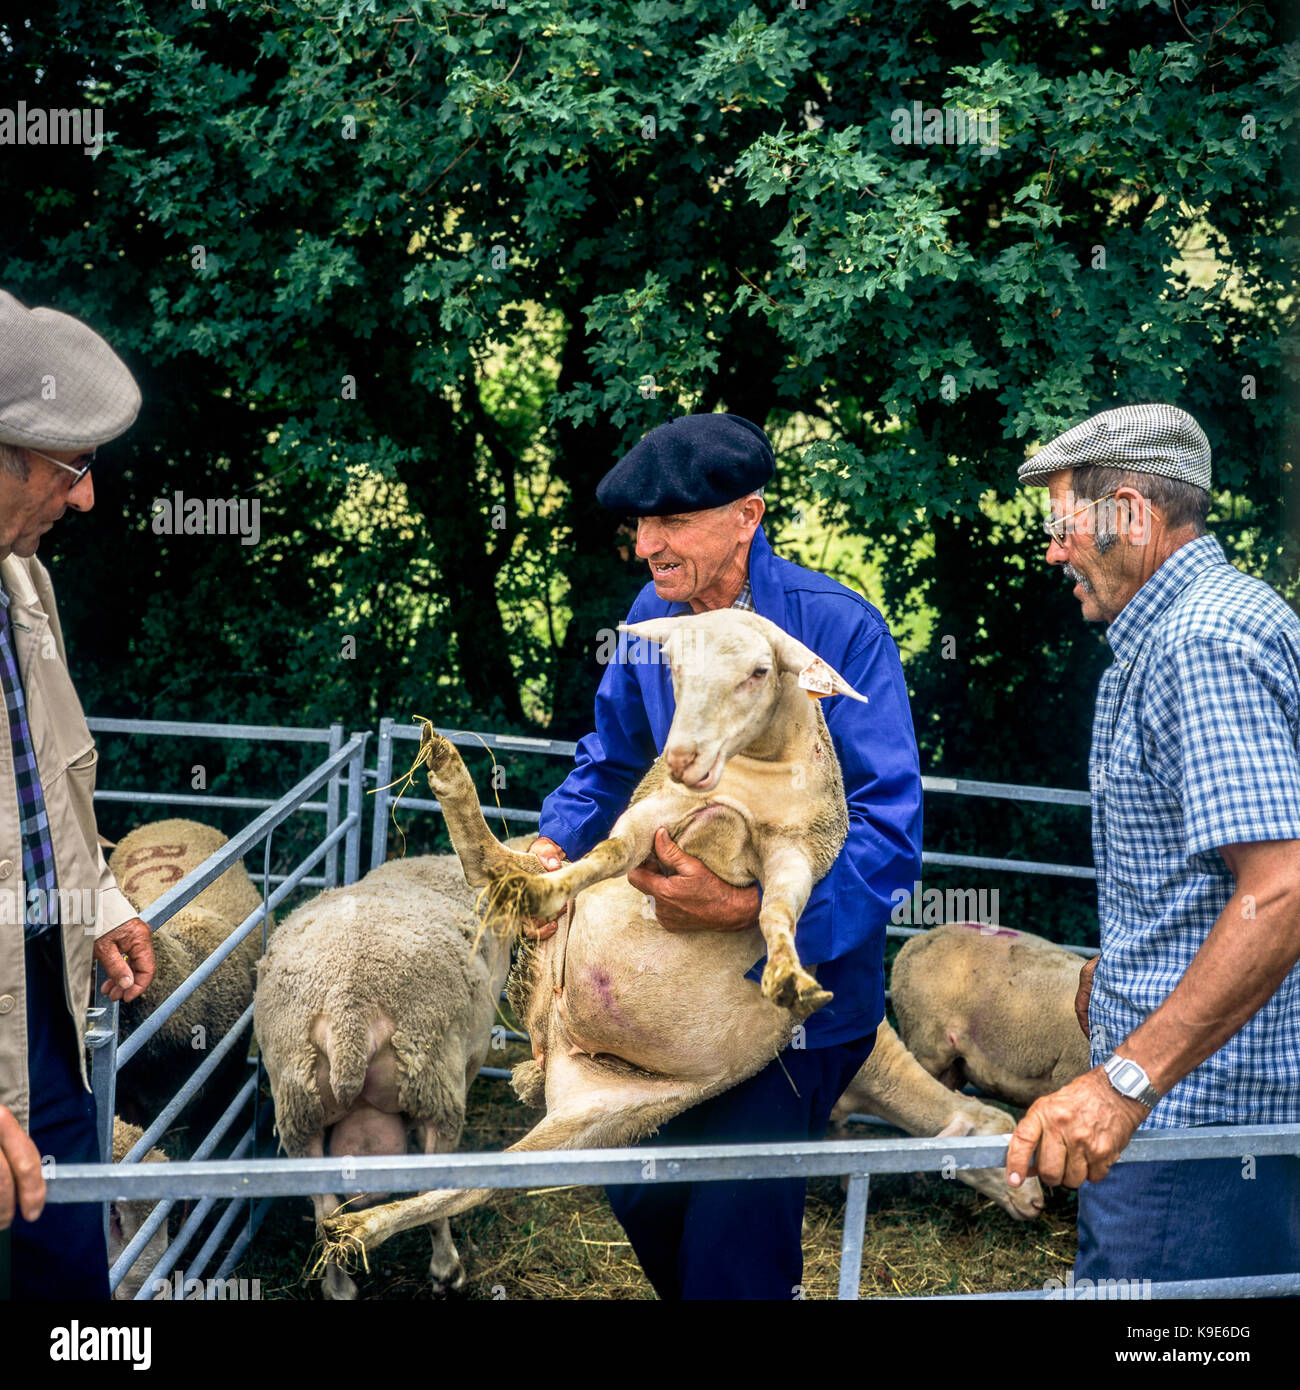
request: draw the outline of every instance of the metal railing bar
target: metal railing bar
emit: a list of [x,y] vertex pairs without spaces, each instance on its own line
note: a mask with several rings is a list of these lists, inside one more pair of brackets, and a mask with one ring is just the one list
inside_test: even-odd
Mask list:
[[172,1121],[192,1098],[239,1039],[245,1028],[251,1024],[254,1006],[251,1002],[237,1021],[213,1048],[167,1104],[124,1158],[123,1164],[134,1163],[160,1138]]
[[[479,808],[487,821],[494,817],[504,816],[509,819],[516,819],[535,824],[540,821],[540,812],[511,808],[503,808],[484,804]],[[403,796],[399,804],[402,809],[428,810],[438,812],[442,810],[440,803],[433,799]]]
[[[1009,1135],[868,1140],[787,1142],[755,1145],[664,1146],[653,1151],[660,1174],[684,1181],[940,1171],[945,1165],[961,1169],[1004,1166]],[[50,1201],[98,1201],[105,1197],[301,1195],[337,1191],[340,1180],[340,1159],[304,1158],[291,1160],[207,1161],[188,1164],[60,1165],[48,1184]],[[401,1191],[478,1186],[513,1188],[553,1184],[557,1179],[576,1185],[603,1185],[641,1181],[646,1150],[623,1149],[355,1157],[348,1160],[355,1177],[347,1179],[359,1189]],[[1118,1162],[1300,1154],[1300,1125],[1262,1125],[1154,1132],[1134,1138]]]
[[202,1280],[206,1268],[238,1217],[247,1210],[245,1199],[236,1199],[229,1202],[224,1212],[187,1269],[187,1276]]
[[924,792],[932,793],[967,795],[1030,802],[1041,802],[1079,806],[1091,806],[1091,796],[1088,791],[1017,784],[1011,784],[923,775],[921,780]]
[[[175,1198],[159,1202],[110,1270],[109,1277],[110,1292],[116,1291],[126,1273],[132,1266],[174,1204]],[[257,1078],[250,1078],[188,1161],[201,1160],[208,1157],[235,1120],[239,1112],[255,1090]]]
[[[236,1238],[213,1277],[214,1281],[223,1281],[227,1279],[236,1262],[250,1244],[256,1229],[253,1217],[253,1208],[250,1206],[248,1219],[243,1230]],[[213,1291],[205,1289],[205,1299],[213,1299]],[[236,1205],[232,1203],[232,1209],[236,1209]]]
[[[577,742],[517,735],[470,731],[435,726],[435,731],[456,745],[482,749],[485,743],[487,747],[512,751],[571,757],[577,752]],[[393,723],[389,735],[395,739],[418,741],[422,736],[422,726]]]
[[[205,1196],[194,1208],[152,1272],[151,1279],[145,1281],[136,1299],[144,1301],[145,1291],[149,1289],[152,1283],[169,1276],[210,1210],[221,1200],[220,1196]],[[233,1167],[240,1166],[238,1162],[251,1146],[253,1133],[251,1125],[232,1152],[231,1159],[222,1161]]]
[[124,719],[109,717],[91,717],[86,720],[91,732],[204,737],[233,740],[257,740],[328,744],[331,734],[330,728],[305,728],[293,726],[224,724],[181,721]]
[[869,1178],[867,1174],[850,1174],[846,1199],[837,1297],[841,1300],[858,1300],[869,1191]]
[[162,922],[211,883],[233,863],[240,859],[272,829],[286,819],[314,791],[338,771],[353,754],[355,738],[337,753],[330,756],[242,830],[230,838],[224,846],[140,914],[152,927]]
[[1092,880],[1096,878],[1095,868],[1081,865],[1061,865],[1039,861],[1025,861],[1000,858],[951,854],[940,852],[923,851],[922,863],[943,867],[971,868]]
[[[326,826],[327,834],[338,826],[340,809],[340,780],[332,777],[327,787],[327,817]],[[330,887],[337,886],[339,860],[337,847],[330,854],[327,861],[324,877]],[[343,745],[345,735],[344,726],[336,721],[330,727],[329,749],[331,753],[337,752]]]
[[[262,809],[278,805],[277,801],[266,798],[255,798],[210,794],[97,790],[94,794],[94,801],[119,803],[219,807],[246,809]],[[329,809],[324,802],[309,802],[297,806],[296,810],[324,813]]]
[[[264,880],[264,876],[261,872],[249,873],[250,879],[255,883],[266,881],[275,884],[286,882],[291,876],[287,874],[273,874],[269,876],[269,880]],[[325,876],[315,876],[296,879],[296,886],[315,886],[322,887],[329,886]]]

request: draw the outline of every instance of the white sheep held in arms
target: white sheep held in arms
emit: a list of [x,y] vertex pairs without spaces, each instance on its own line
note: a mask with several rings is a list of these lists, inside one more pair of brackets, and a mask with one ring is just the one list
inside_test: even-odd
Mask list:
[[[516,916],[552,916],[576,893],[572,912],[554,934],[524,954],[511,979],[511,1001],[532,1042],[534,1059],[515,1068],[514,1085],[522,1099],[547,1105],[546,1117],[510,1151],[624,1145],[652,1132],[676,1114],[754,1075],[786,1046],[796,1023],[830,998],[796,956],[793,931],[813,885],[827,871],[847,836],[848,819],[838,761],[819,705],[808,698],[807,682],[852,695],[844,681],[802,644],[765,619],[736,609],[637,624],[627,631],[662,643],[673,670],[676,709],[665,747],[607,840],[578,862],[546,875],[532,856],[509,853],[487,831],[472,782],[453,746],[427,729],[421,753],[470,886],[495,885],[495,906]],[[624,874],[645,857],[661,824],[681,846],[734,886],[763,882],[762,914],[758,926],[739,932],[665,932]],[[364,1212],[339,1214],[323,1223],[327,1249],[336,1259],[371,1248],[403,1229],[468,1209],[494,1196],[493,1189],[434,1191]],[[767,948],[762,985],[744,977]]]

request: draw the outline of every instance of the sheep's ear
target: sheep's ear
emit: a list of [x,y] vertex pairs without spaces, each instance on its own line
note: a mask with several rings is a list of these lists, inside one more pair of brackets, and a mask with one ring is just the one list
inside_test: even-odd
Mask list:
[[777,627],[773,643],[778,663],[783,670],[798,673],[800,686],[816,696],[842,694],[864,703],[869,702],[867,697],[858,693],[845,679],[804,644]]
[[657,643],[664,643],[682,620],[678,617],[667,617],[665,618],[651,619],[632,624],[619,623],[618,630],[635,637],[642,637]]

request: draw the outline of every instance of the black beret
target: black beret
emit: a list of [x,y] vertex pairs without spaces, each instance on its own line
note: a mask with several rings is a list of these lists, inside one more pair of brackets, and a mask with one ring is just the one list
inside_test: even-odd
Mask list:
[[597,488],[597,499],[603,507],[627,516],[658,516],[693,512],[724,505],[765,486],[775,469],[774,453],[766,434],[757,425],[734,414],[687,414],[658,427],[641,439],[603,478]]

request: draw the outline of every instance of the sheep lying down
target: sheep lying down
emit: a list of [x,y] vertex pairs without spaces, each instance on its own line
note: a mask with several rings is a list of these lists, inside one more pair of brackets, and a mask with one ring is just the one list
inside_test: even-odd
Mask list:
[[[806,647],[757,615],[725,610],[635,625],[628,631],[665,643],[678,704],[664,750],[607,839],[582,860],[546,875],[533,857],[508,851],[493,838],[483,820],[475,787],[453,745],[427,731],[420,751],[470,886],[493,888],[490,922],[511,932],[529,915],[554,916],[570,898],[573,909],[553,936],[522,953],[511,979],[510,1001],[531,1038],[534,1058],[515,1068],[514,1087],[524,1101],[546,1104],[547,1115],[513,1150],[620,1146],[635,1142],[684,1110],[754,1075],[788,1044],[794,1025],[831,998],[797,959],[793,931],[813,885],[829,869],[847,834],[847,813],[837,759],[819,706],[798,680],[817,659]],[[646,859],[659,824],[683,847],[736,887],[760,880],[764,890],[760,925],[745,931],[672,933],[660,927],[646,898],[627,884],[625,871]],[[492,1198],[493,1189],[434,1191],[364,1212],[339,1214],[324,1223],[327,1252],[337,1257],[373,1247],[404,1229],[461,1212]],[[836,673],[818,662],[820,676],[841,693],[853,693]],[[768,962],[761,984],[744,976],[767,952]],[[678,635],[688,627],[693,641],[678,646]]]
[[989,1094],[1024,1107],[1090,1070],[1089,1045],[1079,1026],[1074,1007],[1082,959],[1075,953],[1031,933],[973,923],[954,923],[936,927],[910,939],[896,957],[891,978],[892,996],[903,1041],[926,1071],[954,1089],[971,1082]]
[[[931,1075],[907,1049],[887,1021],[881,1021],[872,1052],[831,1112],[832,1133],[843,1136],[848,1116],[858,1111],[877,1116],[911,1135],[929,1137],[961,1137],[971,1135],[1009,1135],[1016,1122],[1007,1112],[963,1093],[953,1091]],[[1008,1185],[1004,1168],[957,1170],[957,1179],[990,1198],[1017,1220],[1034,1219],[1045,1206],[1039,1180],[1032,1176],[1016,1189]]]

